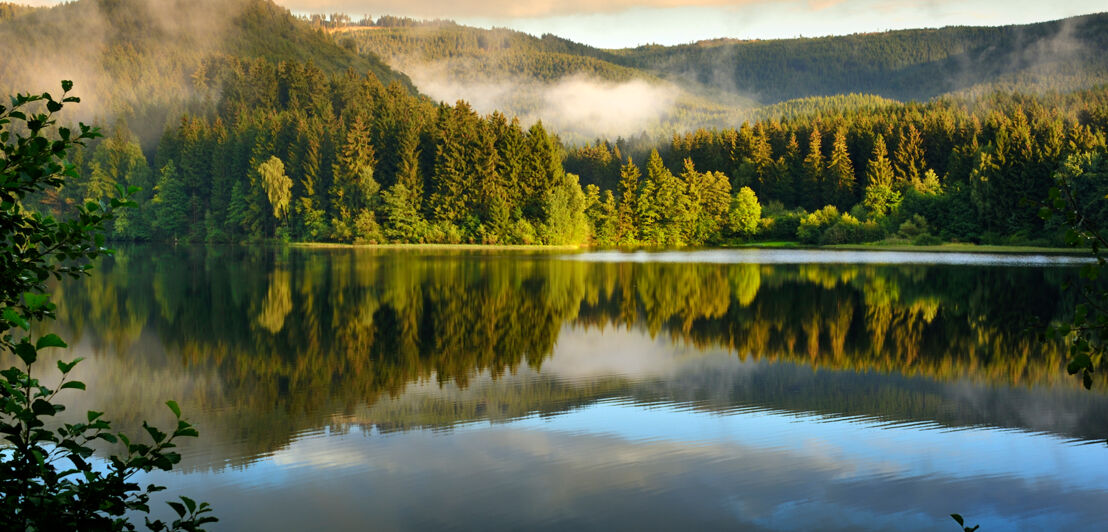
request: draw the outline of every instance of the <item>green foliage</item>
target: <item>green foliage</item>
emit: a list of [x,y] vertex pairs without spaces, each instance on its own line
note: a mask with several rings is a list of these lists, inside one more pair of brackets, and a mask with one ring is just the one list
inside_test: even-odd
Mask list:
[[753,236],[758,228],[758,224],[762,214],[762,208],[753,190],[748,187],[742,187],[732,199],[728,217],[728,228],[733,232],[747,238]]
[[639,224],[638,220],[639,214],[638,201],[639,181],[642,173],[629,157],[626,164],[620,168],[619,181],[619,201],[617,215],[617,239],[620,244],[628,245],[636,242]]
[[732,205],[730,180],[721,172],[697,172],[691,159],[686,159],[683,172],[680,177],[686,191],[688,211],[684,231],[684,240],[691,245],[698,245],[719,240],[721,232],[729,222],[729,211]]
[[168,240],[173,240],[187,233],[189,224],[187,207],[188,203],[188,197],[184,185],[177,175],[175,163],[170,159],[161,169],[150,208],[153,215],[152,225],[157,237]]
[[562,182],[546,192],[544,211],[548,214],[540,231],[543,241],[548,244],[555,245],[572,245],[583,244],[589,236],[589,225],[585,214],[586,202],[586,197],[579,184],[578,177],[573,174],[562,174]]
[[[54,114],[79,99],[68,95],[73,83],[62,81],[63,94],[57,100],[49,94],[13,96],[10,107],[0,107],[0,242],[0,347],[19,358],[24,368],[13,366],[0,373],[0,432],[7,444],[0,452],[0,528],[24,530],[134,530],[134,525],[126,520],[125,512],[149,513],[150,495],[164,488],[152,485],[144,487],[128,479],[138,471],[169,470],[182,458],[173,450],[176,438],[197,436],[196,430],[181,418],[176,402],[167,403],[179,421],[176,428],[168,434],[144,423],[150,444],[113,432],[101,412],[88,412],[87,423],[57,425],[51,418],[66,408],[55,400],[62,389],[85,390],[85,384],[67,378],[80,359],[56,363],[62,379],[55,389],[44,385],[31,374],[41,350],[67,346],[56,334],[35,335],[31,324],[54,317],[56,308],[45,288],[47,279],[87,275],[91,260],[109,252],[104,246],[104,230],[119,209],[135,207],[135,189],[119,189],[116,197],[78,205],[76,216],[65,221],[24,209],[23,200],[30,195],[56,189],[77,176],[75,166],[65,161],[66,152],[100,135],[97,131],[81,123],[77,131],[56,126]],[[216,521],[208,506],[182,497],[182,503],[170,502],[180,518],[171,524],[145,519],[151,530],[199,530],[202,525]],[[105,468],[93,467],[93,442],[123,443],[124,454],[111,456]]]
[[901,193],[894,189],[893,183],[894,177],[892,166],[887,157],[887,149],[883,137],[879,134],[874,143],[873,156],[868,163],[866,173],[867,184],[863,201],[870,217],[879,219],[896,210],[901,200]]
[[[1108,220],[1104,215],[1108,197],[1102,191],[1108,172],[1105,151],[1076,154],[1068,158],[1054,177],[1056,186],[1050,189],[1048,198],[1039,214],[1047,220],[1059,221],[1066,227],[1065,238],[1069,244],[1090,249],[1097,262],[1084,268],[1082,275],[1086,282],[1077,288],[1082,296],[1082,302],[1075,307],[1073,319],[1052,325],[1047,332],[1048,336],[1065,339],[1069,346],[1069,362],[1066,368],[1070,374],[1080,374],[1085,388],[1091,388],[1094,374],[1104,365],[1104,355],[1108,345],[1105,340],[1108,329],[1108,290],[1101,279],[1101,274],[1108,261],[1104,254],[1108,247],[1105,230]],[[1095,195],[1081,194],[1091,190],[1097,190]]]
[[271,157],[259,166],[257,170],[261,177],[263,187],[272,209],[273,217],[280,220],[287,214],[291,197],[292,180],[285,173],[284,163],[276,157]]

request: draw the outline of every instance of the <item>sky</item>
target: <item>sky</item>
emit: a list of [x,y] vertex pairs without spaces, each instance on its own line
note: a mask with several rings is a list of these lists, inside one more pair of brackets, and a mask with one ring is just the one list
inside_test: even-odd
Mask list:
[[645,44],[671,45],[715,38],[761,39],[824,36],[914,28],[959,25],[998,25],[1031,23],[1108,10],[1103,0],[674,0],[275,0],[296,13],[346,13],[357,19],[365,15],[376,17],[384,14],[422,18],[443,18],[478,27],[506,27],[537,35],[552,33],[575,41],[606,48],[632,47]]

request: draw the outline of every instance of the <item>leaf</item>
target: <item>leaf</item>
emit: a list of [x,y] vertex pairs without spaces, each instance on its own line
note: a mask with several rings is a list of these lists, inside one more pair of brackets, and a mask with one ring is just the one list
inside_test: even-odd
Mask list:
[[32,412],[36,415],[52,416],[56,413],[56,409],[54,405],[42,399],[37,399],[32,404]]
[[1067,366],[1068,373],[1072,375],[1084,370],[1090,368],[1092,364],[1091,359],[1087,353],[1081,353],[1072,359]]
[[25,364],[30,365],[34,363],[37,359],[37,352],[34,346],[25,340],[15,346],[15,353],[19,358],[23,360]]
[[194,500],[189,498],[185,496],[180,496],[181,500],[183,500],[188,508],[190,512],[195,511],[196,507],[196,504]]
[[178,515],[183,518],[186,514],[186,511],[184,505],[178,502],[170,501],[166,503],[171,506]]
[[960,526],[964,526],[964,521],[963,517],[959,514],[954,513],[956,514],[950,514],[950,515]]
[[179,419],[181,415],[181,411],[177,403],[172,400],[170,400],[165,403],[175,415]]
[[70,381],[62,384],[59,389],[73,389],[86,390],[86,386],[83,382],[79,381]]
[[29,292],[25,292],[23,295],[24,303],[29,310],[36,310],[44,306],[49,300],[49,295],[45,294],[37,294]]
[[55,334],[51,333],[38,339],[36,343],[36,350],[39,350],[50,347],[57,347],[64,348],[69,346],[58,336]]
[[58,361],[58,367],[60,371],[64,374],[68,373],[79,363],[84,360],[84,357],[80,357],[68,363],[62,361]]
[[30,326],[29,322],[25,319],[14,309],[9,307],[10,308],[5,308],[2,315],[4,320],[25,330],[29,330]]
[[166,435],[165,433],[152,426],[148,425],[144,423],[144,428],[150,435],[152,439],[155,443],[161,443],[165,439]]
[[69,92],[71,89],[72,91],[73,83],[71,80],[62,80],[61,83],[61,88],[62,86],[64,92]]

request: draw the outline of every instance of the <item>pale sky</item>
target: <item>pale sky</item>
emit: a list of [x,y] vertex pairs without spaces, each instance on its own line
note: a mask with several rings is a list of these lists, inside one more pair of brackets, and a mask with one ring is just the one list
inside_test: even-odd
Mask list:
[[678,44],[719,37],[758,39],[834,35],[899,29],[956,25],[997,25],[1031,23],[1108,10],[1103,0],[448,0],[276,0],[295,12],[344,12],[356,18],[386,14],[419,18],[449,18],[464,24],[485,27],[507,27],[533,34],[551,33],[576,41],[607,48],[629,47],[644,44]]
[[[506,27],[537,35],[552,33],[575,41],[606,48],[630,47],[651,43],[671,45],[713,38],[760,39],[823,36],[913,28],[959,25],[997,25],[1031,23],[1108,10],[1104,0],[275,0],[295,13],[346,13],[356,19],[366,15],[377,17],[385,14],[418,18],[444,18],[479,27]],[[23,0],[32,4],[59,3],[55,0]]]

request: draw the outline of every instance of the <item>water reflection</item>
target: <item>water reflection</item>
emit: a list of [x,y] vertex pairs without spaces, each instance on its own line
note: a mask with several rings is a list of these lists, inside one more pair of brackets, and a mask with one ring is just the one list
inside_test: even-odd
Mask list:
[[[91,279],[61,287],[59,316],[79,350],[96,358],[81,368],[90,387],[89,406],[107,410],[125,425],[158,418],[161,401],[178,398],[200,427],[204,438],[185,449],[187,474],[169,477],[174,489],[210,492],[228,526],[294,528],[295,519],[357,529],[368,519],[381,528],[462,527],[710,527],[932,529],[948,525],[946,514],[958,510],[999,528],[1096,524],[1107,484],[1094,474],[1106,465],[1104,445],[1074,445],[1108,435],[1108,396],[1083,391],[1063,370],[1064,350],[1037,337],[1042,324],[1063,317],[1074,301],[1061,287],[1077,270],[1063,265],[957,264],[796,264],[797,252],[761,263],[722,259],[649,262],[536,253],[353,250],[249,250],[238,248],[134,248],[104,262]],[[285,512],[298,499],[318,502],[318,507]]]

